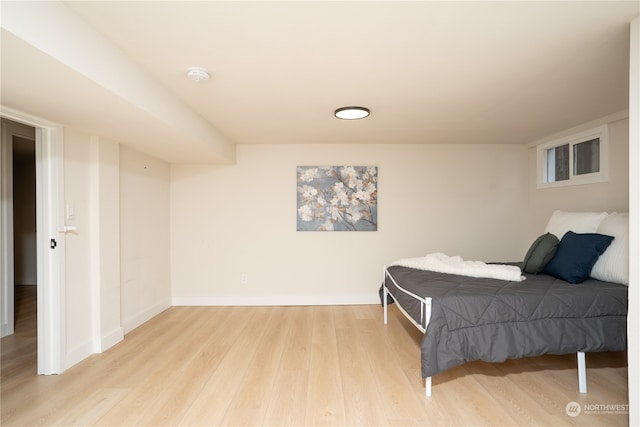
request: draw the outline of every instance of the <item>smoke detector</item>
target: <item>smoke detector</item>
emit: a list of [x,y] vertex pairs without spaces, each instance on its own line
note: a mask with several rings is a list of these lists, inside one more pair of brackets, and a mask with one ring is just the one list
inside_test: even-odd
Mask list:
[[210,79],[210,74],[208,70],[204,68],[200,67],[189,67],[186,74],[188,79],[196,83],[206,81]]

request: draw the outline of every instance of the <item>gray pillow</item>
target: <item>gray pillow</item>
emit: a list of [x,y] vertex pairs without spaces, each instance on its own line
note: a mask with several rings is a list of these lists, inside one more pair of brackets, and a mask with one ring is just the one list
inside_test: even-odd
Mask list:
[[523,271],[532,274],[538,274],[543,271],[545,267],[554,256],[557,250],[559,242],[558,238],[553,234],[548,232],[543,235],[539,236],[533,243],[526,254],[523,263]]

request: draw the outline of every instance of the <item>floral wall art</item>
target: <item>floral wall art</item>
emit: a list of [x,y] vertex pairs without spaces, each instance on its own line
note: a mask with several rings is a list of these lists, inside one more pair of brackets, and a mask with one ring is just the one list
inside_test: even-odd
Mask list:
[[297,166],[297,231],[377,231],[377,185],[378,175],[376,166]]

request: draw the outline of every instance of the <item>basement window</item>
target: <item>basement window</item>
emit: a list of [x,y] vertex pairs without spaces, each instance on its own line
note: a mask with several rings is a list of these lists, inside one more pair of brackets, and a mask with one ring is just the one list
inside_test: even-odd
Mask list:
[[541,144],[537,146],[537,188],[542,188],[603,182],[608,181],[608,129],[607,124],[599,127],[566,137]]

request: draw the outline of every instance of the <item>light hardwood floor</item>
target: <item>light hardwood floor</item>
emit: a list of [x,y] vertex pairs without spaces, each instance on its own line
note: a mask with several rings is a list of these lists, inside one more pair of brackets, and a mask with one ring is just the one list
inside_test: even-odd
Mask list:
[[[215,426],[352,426],[571,425],[602,426],[628,425],[627,414],[607,414],[607,406],[628,404],[626,357],[624,353],[587,354],[589,394],[578,394],[575,355],[528,358],[497,364],[472,362],[433,377],[433,397],[426,399],[420,372],[420,333],[392,305],[388,325],[383,325],[380,306],[321,306],[313,307],[173,307],[128,334],[124,341],[102,354],[94,355],[58,376],[36,376],[35,335],[35,315],[20,321],[21,331],[2,340],[1,425],[6,426],[60,425],[143,426],[196,425]],[[565,408],[573,400],[581,405],[582,413],[576,417],[567,416]]]

